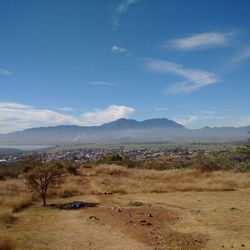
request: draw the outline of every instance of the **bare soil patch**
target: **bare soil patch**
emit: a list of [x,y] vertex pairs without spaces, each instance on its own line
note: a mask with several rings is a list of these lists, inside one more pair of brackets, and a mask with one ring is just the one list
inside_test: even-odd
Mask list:
[[125,234],[156,249],[201,249],[205,244],[208,238],[203,235],[196,233],[182,233],[172,230],[171,226],[181,219],[179,212],[173,209],[169,209],[157,207],[149,207],[145,206],[135,207],[116,207],[108,205],[107,199],[103,199],[105,204],[106,205],[94,208],[89,208],[86,212],[90,214],[90,218],[94,218],[90,221],[108,224],[113,228],[120,231]]

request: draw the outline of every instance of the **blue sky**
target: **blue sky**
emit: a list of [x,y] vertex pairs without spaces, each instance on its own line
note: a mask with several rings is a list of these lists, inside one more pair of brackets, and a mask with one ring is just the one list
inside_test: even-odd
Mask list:
[[176,121],[190,128],[197,128],[205,126],[241,126],[250,125],[250,84],[249,80],[250,72],[250,2],[246,0],[189,1],[183,0],[121,0],[114,1],[74,0],[61,0],[27,1],[8,0],[0,2],[0,87],[0,134],[31,127],[65,124],[90,125],[97,125],[123,117],[141,120],[156,117],[165,117]]

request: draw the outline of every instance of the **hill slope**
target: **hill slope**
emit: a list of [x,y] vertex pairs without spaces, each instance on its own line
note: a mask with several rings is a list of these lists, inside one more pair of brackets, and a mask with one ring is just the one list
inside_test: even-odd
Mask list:
[[246,127],[236,128],[231,127],[213,128],[206,127],[202,129],[191,130],[171,120],[164,118],[157,118],[142,121],[138,121],[130,119],[119,119],[115,121],[98,126],[83,127],[74,125],[64,125],[49,127],[32,128],[12,133],[0,135],[0,144],[57,144],[74,143],[97,142],[137,142],[168,141],[211,141],[215,142],[224,141],[240,141],[248,139],[248,131],[250,131],[250,126]]

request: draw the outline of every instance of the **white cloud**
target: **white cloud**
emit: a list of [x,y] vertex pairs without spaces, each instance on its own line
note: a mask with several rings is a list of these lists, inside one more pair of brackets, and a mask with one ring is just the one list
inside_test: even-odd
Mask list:
[[151,60],[147,62],[146,66],[151,70],[156,72],[165,73],[169,73],[183,77],[185,80],[181,82],[174,84],[168,88],[167,87],[167,92],[172,94],[185,93],[189,93],[197,90],[208,85],[210,85],[219,82],[219,80],[217,76],[213,73],[198,69],[188,69],[183,67],[182,65],[162,60]]
[[0,76],[6,76],[11,74],[11,72],[3,68],[0,68]]
[[132,5],[136,4],[139,0],[124,0],[117,6],[116,7],[114,11],[113,22],[112,21],[113,27],[114,29],[118,28],[120,24],[120,20],[121,16],[125,14]]
[[229,38],[233,35],[232,31],[231,33],[210,32],[209,32],[205,33],[203,33],[190,36],[178,39],[175,39],[171,40],[164,44],[164,47],[168,47],[170,46],[178,49],[182,49],[184,50],[200,48],[209,47],[218,47],[224,46],[228,44]]
[[121,54],[122,53],[126,53],[127,51],[127,49],[122,47],[116,46],[118,45],[114,45],[111,47],[111,51],[114,53]]
[[[87,112],[83,114],[81,119],[73,116],[63,114],[52,110],[35,108],[35,107],[13,102],[0,102],[0,134],[3,133],[13,132],[19,130],[36,127],[50,126],[63,125],[69,125],[71,124],[83,126],[90,125],[100,125],[104,123],[116,120],[120,118],[125,118],[130,116],[135,110],[129,107],[123,106],[112,105],[105,109],[96,109],[92,112]],[[72,109],[67,107],[63,107],[64,111],[71,111]]]
[[89,84],[99,86],[114,86],[115,84],[111,82],[101,81],[93,81],[89,82]]
[[199,117],[194,115],[190,115],[192,116],[178,117],[173,118],[174,121],[185,126],[191,125],[192,124],[199,119]]
[[83,119],[85,124],[90,125],[100,125],[104,123],[110,122],[116,120],[120,118],[126,118],[130,116],[135,110],[131,107],[123,106],[112,105],[105,109],[96,109],[92,112],[87,112],[82,115]]
[[23,105],[23,104],[7,102],[8,103],[2,102],[0,105],[0,133],[4,133],[11,132],[28,128],[35,127],[55,125],[64,124],[79,124],[79,120],[75,119],[74,117],[62,114],[51,110],[43,109],[37,109],[31,106]]

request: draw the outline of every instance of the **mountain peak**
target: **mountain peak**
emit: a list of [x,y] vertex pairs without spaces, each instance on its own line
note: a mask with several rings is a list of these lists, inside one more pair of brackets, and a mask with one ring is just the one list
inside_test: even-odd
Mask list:
[[141,129],[150,128],[185,128],[185,127],[173,121],[166,118],[154,118],[141,121],[134,120],[132,119],[120,118],[120,119],[113,121],[109,123],[104,124],[101,126],[102,128],[119,129],[135,129],[143,128]]

